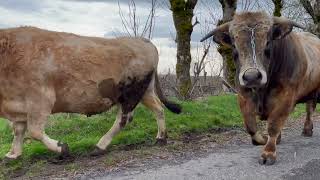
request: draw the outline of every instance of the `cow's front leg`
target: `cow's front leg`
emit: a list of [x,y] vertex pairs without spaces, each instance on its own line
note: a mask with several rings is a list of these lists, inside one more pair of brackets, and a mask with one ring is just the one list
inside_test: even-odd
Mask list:
[[13,124],[12,122],[13,133],[14,131],[14,136],[11,148],[9,152],[5,155],[6,158],[11,159],[17,159],[20,155],[21,157],[23,145],[23,141],[26,129],[26,122],[14,122]]
[[311,137],[313,134],[313,123],[311,117],[312,119],[312,115],[316,107],[316,102],[317,104],[316,100],[311,100],[306,103],[306,113],[307,111],[306,119],[305,121],[303,130],[302,135],[307,137]]
[[48,149],[61,155],[60,158],[63,158],[70,157],[68,145],[51,138],[45,133],[45,126],[49,113],[38,113],[30,115],[27,125],[28,132],[29,132],[31,137],[36,140],[41,141]]
[[244,121],[244,125],[246,129],[246,130],[251,137],[253,146],[254,145],[265,145],[267,141],[267,137],[262,135],[262,133],[261,132],[257,130],[257,126],[256,117],[255,106],[251,99],[250,98],[246,98],[239,94],[238,97],[239,106],[243,116]]
[[133,112],[126,113],[122,112],[122,108],[119,106],[118,114],[114,123],[110,130],[100,139],[95,148],[90,154],[92,156],[97,156],[102,155],[106,153],[106,149],[107,147],[111,142],[114,136],[118,134],[123,127],[128,123],[132,121],[133,116]]
[[265,146],[264,147],[259,163],[265,165],[271,165],[275,163],[276,161],[276,149],[277,139],[280,134],[283,127],[293,107],[292,95],[289,95],[289,93],[285,93],[281,95],[283,96],[278,96],[274,98],[273,102],[268,105],[271,107],[271,112],[268,118],[267,130],[268,132],[268,140]]

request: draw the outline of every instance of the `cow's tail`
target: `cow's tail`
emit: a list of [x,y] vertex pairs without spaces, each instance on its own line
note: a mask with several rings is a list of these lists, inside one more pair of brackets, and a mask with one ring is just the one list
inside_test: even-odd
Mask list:
[[168,109],[172,112],[178,114],[180,114],[182,109],[180,105],[170,101],[164,96],[160,86],[160,84],[157,73],[155,73],[155,86],[156,92],[160,100],[165,106]]

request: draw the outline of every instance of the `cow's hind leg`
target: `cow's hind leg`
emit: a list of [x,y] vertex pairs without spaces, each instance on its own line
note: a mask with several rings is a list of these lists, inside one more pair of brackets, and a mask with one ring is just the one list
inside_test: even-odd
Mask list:
[[6,155],[5,157],[11,159],[17,159],[22,153],[23,145],[23,141],[26,129],[26,122],[14,122],[13,124],[12,122],[13,133],[14,131],[14,136],[11,149],[10,150]]
[[48,115],[40,114],[42,115],[39,114],[31,116],[27,123],[28,131],[29,132],[31,137],[42,142],[48,149],[54,152],[59,153],[61,154],[60,158],[64,158],[69,157],[69,150],[68,145],[57,141],[58,140],[51,139],[45,132],[45,124],[47,120],[49,113]]
[[124,113],[120,105],[116,119],[113,125],[109,131],[101,138],[97,144],[95,149],[90,153],[91,156],[95,156],[102,155],[106,153],[106,149],[111,142],[114,136],[118,134],[122,128],[124,128],[126,124],[132,121],[133,116],[133,112]]
[[312,115],[316,107],[316,102],[315,100],[311,100],[306,103],[306,109],[307,113],[302,134],[303,136],[310,137],[313,135],[313,123],[311,117],[312,119]]
[[143,98],[142,103],[148,108],[155,114],[158,126],[158,132],[156,137],[157,143],[157,144],[162,145],[166,144],[167,142],[166,138],[167,138],[165,122],[164,111],[162,105],[162,104],[157,96],[154,92],[155,91],[147,91]]
[[[113,88],[117,90],[118,97],[116,101],[118,102],[119,108],[118,114],[116,120],[110,130],[101,138],[96,146],[95,150],[90,154],[94,156],[100,155],[105,153],[105,150],[112,140],[112,139],[127,123],[132,121],[133,117],[133,111],[144,95],[150,84],[154,75],[153,70],[147,74],[139,78],[129,78],[125,80],[120,82],[116,87]],[[102,81],[98,86],[100,94],[106,94],[103,92],[109,91],[106,85],[102,84],[109,81]]]

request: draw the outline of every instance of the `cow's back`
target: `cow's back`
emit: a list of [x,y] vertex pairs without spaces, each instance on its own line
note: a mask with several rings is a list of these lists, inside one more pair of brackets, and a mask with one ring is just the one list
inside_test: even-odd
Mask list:
[[131,78],[138,78],[156,69],[158,60],[156,48],[151,43],[144,39],[128,38],[107,39],[94,37],[86,37],[68,33],[64,33],[49,31],[31,27],[23,27],[10,29],[0,31],[1,50],[0,81],[5,83],[5,87],[0,88],[1,94],[4,95],[14,89],[16,89],[12,96],[27,96],[33,93],[48,95],[54,99],[54,107],[53,112],[69,112],[92,113],[104,111],[111,105],[110,101],[102,99],[97,90],[97,83],[105,79],[113,79],[115,83]]

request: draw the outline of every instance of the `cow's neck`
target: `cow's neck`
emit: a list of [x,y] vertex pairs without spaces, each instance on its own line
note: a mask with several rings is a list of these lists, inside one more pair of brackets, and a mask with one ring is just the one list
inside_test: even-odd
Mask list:
[[268,91],[269,91],[280,86],[284,83],[288,83],[292,81],[295,77],[295,73],[300,65],[299,66],[300,60],[296,57],[299,57],[298,53],[298,49],[296,49],[296,46],[293,40],[293,36],[294,35],[290,34],[286,36],[286,37],[279,40],[275,40],[272,42],[270,54],[271,54],[270,63],[268,71],[268,82],[266,87]]
[[284,83],[289,83],[294,78],[294,74],[298,65],[299,67],[299,60],[295,57],[298,57],[296,53],[299,52],[295,48],[291,35],[286,36],[288,37],[282,39],[273,41],[271,47],[271,54],[269,67],[268,72],[268,82],[264,87],[256,89],[250,89],[251,96],[253,100],[256,105],[256,111],[259,116],[263,119],[267,119],[268,115],[268,109],[267,105],[269,97],[272,91],[276,90],[276,89],[284,86]]

